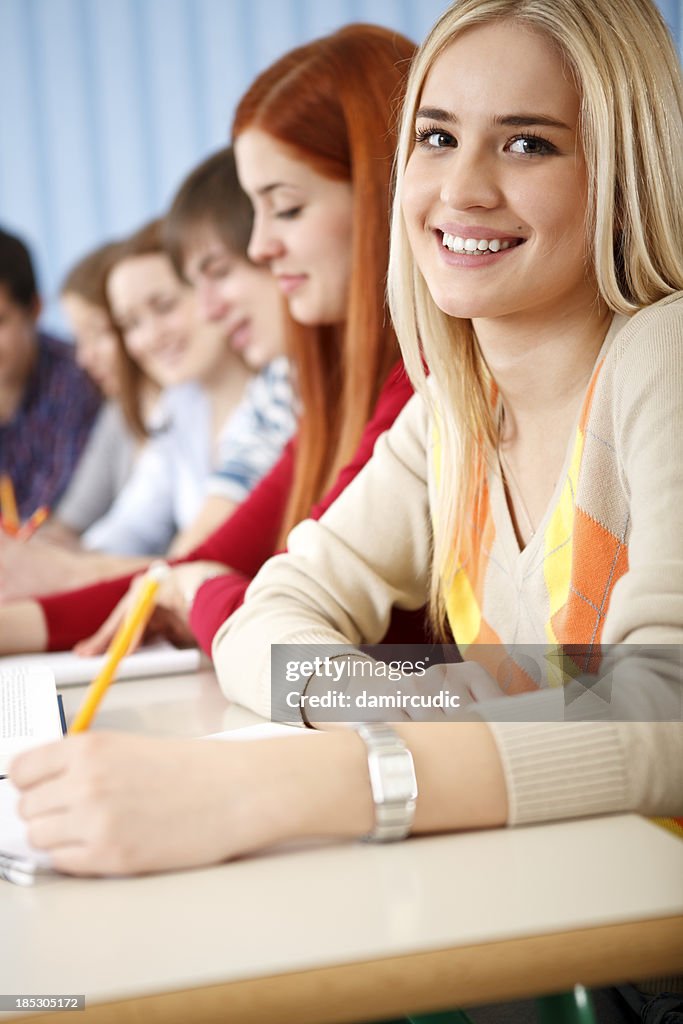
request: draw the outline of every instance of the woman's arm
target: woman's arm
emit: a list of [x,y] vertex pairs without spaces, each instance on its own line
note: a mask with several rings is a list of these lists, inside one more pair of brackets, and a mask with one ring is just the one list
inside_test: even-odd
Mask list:
[[319,522],[308,520],[296,527],[289,536],[289,553],[274,557],[255,578],[244,606],[217,632],[212,651],[220,683],[227,696],[267,715],[270,711],[270,650],[263,637],[274,643],[377,643],[386,633],[393,606],[414,609],[424,605],[427,589],[431,541],[426,482],[426,414],[421,398],[414,396],[391,428],[378,442],[374,456]]
[[54,512],[55,521],[73,534],[80,535],[98,520],[105,515],[132,472],[135,458],[135,442],[126,424],[119,407],[114,402],[108,402],[102,409],[67,489]]
[[[190,613],[190,625],[202,648],[210,655],[212,642],[218,629],[243,603],[245,594],[257,571],[275,551],[293,478],[294,444],[290,442],[276,467],[232,517],[230,521],[190,557],[225,561],[233,568],[229,574],[208,581],[196,592]],[[365,428],[353,459],[339,473],[332,487],[310,513],[310,519],[318,520],[371,458],[377,439],[390,428],[398,415],[414,393],[402,363],[398,363],[389,375],[382,389],[371,418]],[[392,617],[392,641],[407,643],[424,641],[424,617],[422,613],[404,613],[397,611]]]
[[[365,745],[354,732],[345,730],[312,737],[297,737],[246,742],[166,740],[102,733],[77,736],[17,756],[9,771],[21,794],[19,811],[27,821],[30,842],[51,852],[56,868],[76,874],[127,874],[215,863],[290,839],[309,837],[358,838],[373,828],[374,816]],[[496,751],[485,725],[465,723],[446,727],[429,725],[397,727],[413,754],[419,794],[413,831],[419,833],[503,825],[506,815],[505,791]]]
[[30,600],[24,600],[11,604],[0,606],[0,655],[39,652],[46,650],[47,646],[47,628],[44,615],[40,606],[37,602]]

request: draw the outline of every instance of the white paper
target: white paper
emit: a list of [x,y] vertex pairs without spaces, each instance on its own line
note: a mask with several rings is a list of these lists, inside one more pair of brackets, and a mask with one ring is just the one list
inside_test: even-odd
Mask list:
[[203,739],[237,740],[252,740],[277,737],[301,735],[307,733],[313,734],[312,730],[305,729],[280,723],[266,722],[204,736]]
[[10,668],[0,664],[0,775],[4,775],[13,756],[20,751],[61,737],[62,731],[54,675],[48,669],[22,666]]
[[31,847],[26,836],[26,827],[17,810],[18,793],[8,779],[0,780],[0,878],[3,874],[3,866],[10,867],[9,857],[15,862],[10,866],[17,871],[31,872],[37,869],[48,869],[50,865],[49,855]]
[[[201,653],[198,648],[179,649],[167,643],[159,643],[144,647],[122,660],[116,674],[117,680],[182,674],[197,671],[200,665]],[[92,657],[82,657],[68,651],[5,657],[0,658],[0,673],[6,668],[19,666],[47,668],[52,672],[58,687],[90,683],[103,667],[107,655]]]

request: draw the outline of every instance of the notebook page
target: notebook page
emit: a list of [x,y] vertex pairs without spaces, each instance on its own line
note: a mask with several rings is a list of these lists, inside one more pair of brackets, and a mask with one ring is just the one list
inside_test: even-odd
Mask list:
[[[189,673],[199,670],[201,653],[197,648],[179,649],[165,642],[146,646],[123,659],[117,671],[117,680],[133,679]],[[34,654],[0,658],[0,672],[6,668],[21,666],[47,668],[52,672],[59,687],[88,683],[94,679],[104,665],[106,656],[81,657],[70,651]]]
[[60,738],[62,732],[54,675],[45,668],[28,668],[24,666],[5,667],[0,665],[0,775],[6,774],[8,764],[12,757],[23,749]]

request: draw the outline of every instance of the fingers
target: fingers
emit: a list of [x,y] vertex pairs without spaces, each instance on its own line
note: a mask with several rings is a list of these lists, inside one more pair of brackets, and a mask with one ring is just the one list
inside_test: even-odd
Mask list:
[[9,766],[8,775],[13,784],[20,790],[36,785],[58,775],[63,771],[66,764],[67,756],[66,745],[64,741],[58,741],[46,745],[30,749],[19,754],[11,762]]
[[488,672],[481,666],[470,661],[467,665],[468,670],[467,675],[467,685],[474,701],[483,701],[493,699],[500,698],[504,695],[498,684]]

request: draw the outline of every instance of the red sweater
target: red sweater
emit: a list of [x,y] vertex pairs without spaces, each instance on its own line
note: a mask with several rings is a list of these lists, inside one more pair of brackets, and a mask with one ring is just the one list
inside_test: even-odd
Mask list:
[[[293,478],[294,442],[290,442],[277,464],[238,508],[216,531],[182,561],[208,560],[221,563],[233,570],[228,575],[209,580],[201,586],[194,600],[190,618],[191,627],[203,649],[210,654],[213,638],[218,628],[243,602],[246,589],[264,562],[274,554]],[[43,609],[47,625],[49,650],[67,649],[96,630],[126,591],[132,578],[130,574],[109,581],[37,599]],[[401,362],[390,374],[382,389],[372,417],[365,429],[353,460],[341,470],[333,487],[311,511],[311,518],[318,519],[370,459],[377,437],[389,428],[411,395],[412,389]],[[386,640],[404,643],[424,643],[423,614],[395,612]]]

